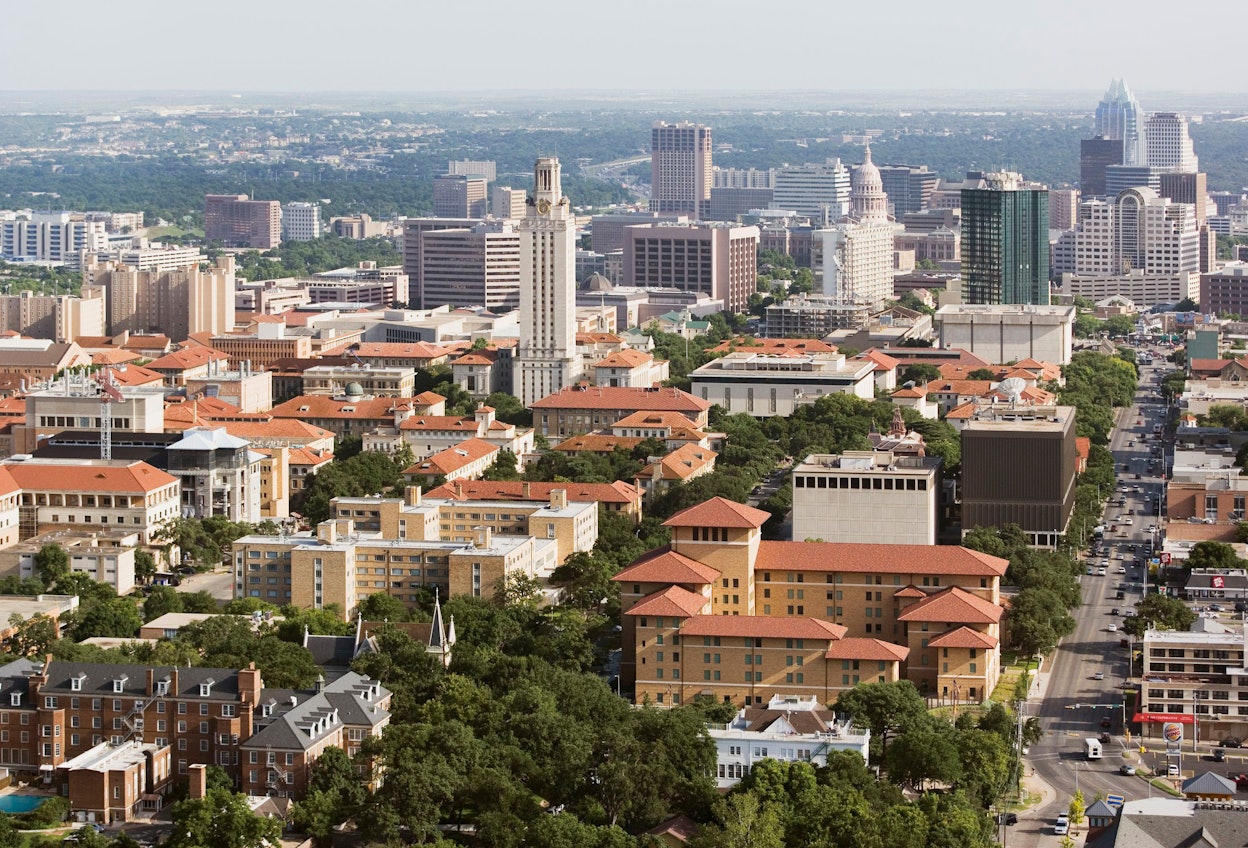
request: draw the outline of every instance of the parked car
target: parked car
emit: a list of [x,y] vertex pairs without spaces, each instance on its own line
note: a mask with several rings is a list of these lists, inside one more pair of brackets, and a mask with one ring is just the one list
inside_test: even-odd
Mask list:
[[1117,625],[1111,622],[1107,627],[1108,632],[1117,632]]
[[1120,609],[1116,607],[1111,609],[1110,614],[1113,616],[1119,616],[1120,614]]
[[1227,777],[1236,783],[1237,789],[1248,789],[1248,774],[1242,773],[1230,773]]
[[1103,671],[1098,671],[1093,674],[1093,680],[1102,681],[1106,678]]
[[1239,748],[1243,745],[1241,739],[1234,737],[1226,737],[1218,743],[1220,747],[1229,748]]
[[1167,777],[1179,777],[1180,773],[1179,766],[1174,764],[1172,764],[1167,766]]
[[1107,732],[1102,732],[1099,736],[1099,740],[1103,743],[1109,743],[1111,740],[1111,734]]
[[1007,826],[1012,826],[1018,824],[1018,816],[1014,813],[1004,813],[998,815],[996,820],[998,825],[1003,824]]

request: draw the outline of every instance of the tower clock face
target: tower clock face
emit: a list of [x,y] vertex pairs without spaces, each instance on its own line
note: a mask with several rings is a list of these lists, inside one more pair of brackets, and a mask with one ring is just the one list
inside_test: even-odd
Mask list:
[[545,199],[542,199],[537,202],[537,209],[540,214],[545,215],[550,211],[551,205],[549,201]]

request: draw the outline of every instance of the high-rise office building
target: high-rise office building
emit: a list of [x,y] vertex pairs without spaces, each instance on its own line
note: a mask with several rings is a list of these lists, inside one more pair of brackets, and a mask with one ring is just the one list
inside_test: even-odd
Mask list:
[[205,200],[205,240],[210,243],[216,241],[227,247],[241,247],[262,250],[269,250],[280,246],[282,211],[279,201],[261,201],[251,200],[244,194],[233,195],[206,195]]
[[1121,140],[1098,137],[1090,139],[1085,139],[1080,141],[1080,185],[1082,196],[1086,198],[1106,196],[1108,194],[1106,186],[1106,171],[1109,167],[1123,164],[1123,150]]
[[1160,186],[1160,170],[1147,165],[1110,165],[1105,170],[1105,189],[1104,196],[1111,201],[1123,191],[1130,188],[1147,187],[1159,192]]
[[453,160],[448,162],[447,175],[454,175],[481,176],[491,183],[496,179],[497,171],[496,161],[491,160]]
[[712,183],[712,135],[710,127],[686,122],[671,124],[657,122],[652,126],[651,149],[651,184],[650,211],[683,214],[701,218],[708,210]]
[[1204,227],[1206,223],[1208,202],[1207,175],[1199,172],[1170,172],[1160,174],[1158,192],[1161,196],[1176,202],[1190,204],[1194,207],[1197,226]]
[[1016,173],[996,173],[984,175],[989,187],[984,189],[964,189],[961,193],[961,227],[962,293],[964,302],[970,304],[1049,304],[1048,190],[1039,184],[1025,182]]
[[515,371],[517,383],[512,392],[527,406],[572,384],[577,376],[575,341],[575,222],[569,201],[561,192],[559,160],[552,157],[542,157],[535,162],[533,205],[527,207],[528,214],[518,225],[521,250],[520,332]]
[[322,224],[319,205],[314,203],[300,202],[292,202],[282,206],[282,236],[284,241],[311,241],[320,237],[322,233]]
[[1160,112],[1149,115],[1144,124],[1144,147],[1146,155],[1146,164],[1163,172],[1198,172],[1199,165],[1188,130],[1186,117],[1170,112]]
[[931,196],[936,187],[939,178],[936,173],[928,170],[927,166],[891,165],[879,166],[883,188],[895,219],[900,221],[905,214],[922,211],[930,205]]
[[84,220],[68,212],[36,212],[28,217],[23,215],[0,221],[0,259],[11,260],[48,262],[78,268],[80,255],[84,253],[93,254],[106,248],[105,222]]
[[1080,196],[1080,190],[1067,186],[1054,189],[1050,189],[1049,200],[1050,218],[1049,229],[1060,230],[1068,230],[1075,227],[1077,216],[1077,212]]
[[493,221],[478,224],[470,228],[432,230],[422,233],[420,303],[426,309],[446,305],[454,307],[480,306],[499,311],[514,309],[519,306],[521,269],[520,250],[520,236],[511,222]]
[[404,221],[402,235],[403,273],[408,276],[410,298],[418,306],[423,308],[423,284],[422,275],[423,259],[422,254],[424,233],[437,230],[456,229],[461,230],[470,229],[482,221],[475,218],[445,218],[425,217],[423,218],[409,218]]
[[757,284],[757,255],[760,235],[758,227],[706,222],[691,224],[659,223],[626,227],[624,232],[623,267],[623,284],[651,288],[673,288],[704,293],[714,299],[723,301],[725,309],[736,312],[745,311]]
[[488,181],[483,175],[448,174],[434,178],[433,195],[433,217],[484,218],[487,210],[487,191]]
[[1143,143],[1143,121],[1140,106],[1124,80],[1113,79],[1110,87],[1096,108],[1094,128],[1094,136],[1119,141],[1122,145],[1121,163],[1130,165],[1145,163]]
[[775,209],[792,210],[817,222],[826,224],[843,216],[849,211],[849,196],[851,185],[850,173],[838,158],[832,158],[823,163],[812,163],[780,168],[775,171],[775,185],[770,206]]
[[495,218],[507,220],[518,220],[525,217],[526,201],[526,194],[524,190],[505,186],[493,186],[491,191],[490,214]]

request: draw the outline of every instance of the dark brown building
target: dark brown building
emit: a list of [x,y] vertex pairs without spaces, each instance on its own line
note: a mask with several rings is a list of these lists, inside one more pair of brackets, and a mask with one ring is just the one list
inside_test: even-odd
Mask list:
[[1080,188],[1083,199],[1106,195],[1106,170],[1108,166],[1122,164],[1123,144],[1121,139],[1096,138],[1080,140]]
[[210,243],[216,241],[227,247],[240,247],[268,250],[278,247],[281,242],[281,204],[277,201],[255,201],[241,195],[207,195],[205,199],[205,240]]
[[1075,408],[1062,406],[1013,406],[1006,404],[980,407],[961,432],[963,532],[982,526],[1019,525],[1037,546],[1052,547],[1064,532],[1074,507],[1076,467]]

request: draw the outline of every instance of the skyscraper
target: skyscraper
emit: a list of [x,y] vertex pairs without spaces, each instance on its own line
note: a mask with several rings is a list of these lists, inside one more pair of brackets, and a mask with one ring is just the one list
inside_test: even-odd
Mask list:
[[433,217],[484,218],[487,208],[487,191],[488,181],[485,176],[479,175],[447,174],[435,178],[433,189]]
[[685,122],[674,124],[655,122],[652,127],[651,160],[651,195],[649,209],[656,212],[686,214],[693,217],[701,217],[709,211],[710,190],[713,184],[712,169],[712,130],[707,126]]
[[879,171],[888,204],[892,206],[893,217],[899,221],[908,213],[921,211],[928,208],[931,197],[939,178],[935,172],[929,171],[926,165],[917,167],[906,165],[887,165],[879,167]]
[[1082,196],[1086,198],[1107,196],[1106,182],[1107,167],[1122,165],[1122,144],[1119,140],[1097,137],[1090,139],[1085,139],[1080,141],[1080,188]]
[[851,181],[850,174],[838,158],[832,158],[823,163],[812,163],[795,166],[787,166],[776,170],[772,204],[772,209],[791,210],[820,222],[826,222],[838,219],[848,212]]
[[1121,163],[1130,165],[1144,164],[1144,157],[1142,139],[1142,122],[1140,106],[1123,79],[1114,79],[1105,95],[1097,106],[1095,113],[1094,136],[1121,141],[1123,153]]
[[1199,165],[1188,130],[1186,117],[1170,112],[1160,112],[1149,115],[1144,125],[1144,144],[1147,165],[1163,172],[1178,172],[1191,173],[1199,171]]
[[218,241],[227,247],[242,247],[263,250],[269,250],[280,246],[282,213],[280,201],[250,201],[246,194],[233,195],[205,195],[205,240],[209,242]]
[[982,189],[963,189],[961,193],[962,263],[962,292],[964,302],[970,304],[1049,304],[1048,190],[1034,183],[1025,183],[1017,173],[985,174],[989,187]]
[[561,192],[559,161],[552,156],[536,160],[533,202],[527,209],[527,216],[519,223],[521,268],[520,313],[520,334],[516,364],[517,384],[512,391],[526,406],[571,384],[578,375],[575,356],[575,224],[569,201]]

